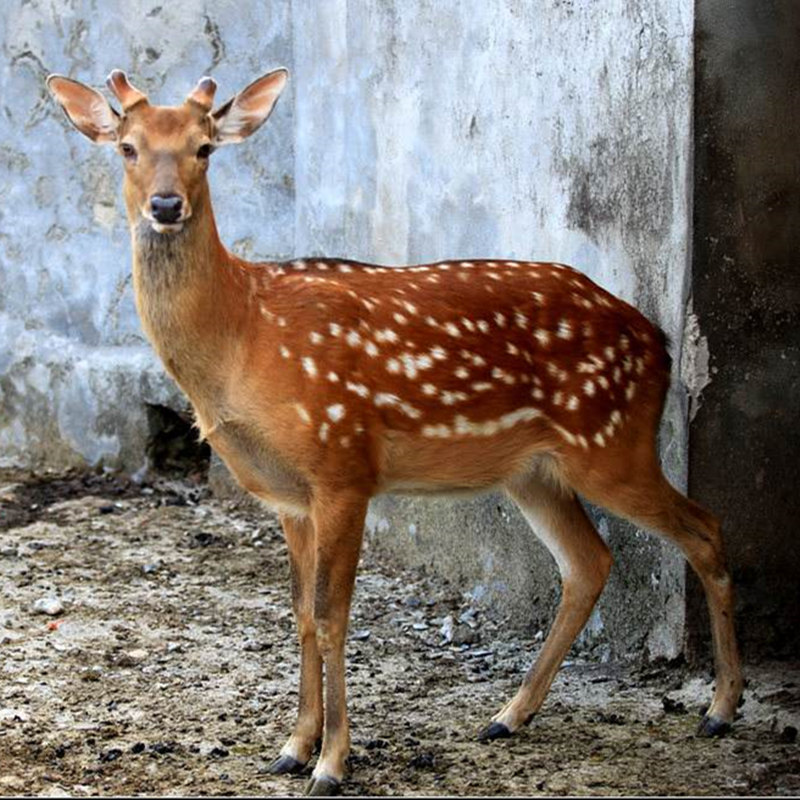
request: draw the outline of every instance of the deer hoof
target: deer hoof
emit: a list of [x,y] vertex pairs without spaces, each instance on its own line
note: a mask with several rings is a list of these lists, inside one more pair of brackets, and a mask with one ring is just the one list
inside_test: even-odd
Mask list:
[[286,774],[297,774],[303,770],[305,763],[301,762],[290,756],[286,755],[281,755],[269,765],[268,770],[271,774],[277,775]]
[[339,794],[341,786],[340,781],[328,776],[323,775],[319,777],[312,777],[307,786],[305,792],[306,796],[335,796]]
[[478,737],[479,741],[485,742],[502,738],[509,738],[512,734],[511,730],[503,723],[493,722],[491,724],[480,732]]
[[713,716],[705,715],[698,726],[697,735],[706,738],[723,736],[729,731],[731,727],[730,723]]

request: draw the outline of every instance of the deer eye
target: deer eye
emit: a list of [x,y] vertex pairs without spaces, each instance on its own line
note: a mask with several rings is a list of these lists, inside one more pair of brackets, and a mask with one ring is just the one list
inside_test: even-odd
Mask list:
[[204,144],[197,150],[197,158],[202,159],[208,159],[213,151],[213,147],[209,144]]
[[120,146],[120,150],[123,156],[127,159],[132,160],[136,158],[137,152],[134,146],[128,143],[122,143]]

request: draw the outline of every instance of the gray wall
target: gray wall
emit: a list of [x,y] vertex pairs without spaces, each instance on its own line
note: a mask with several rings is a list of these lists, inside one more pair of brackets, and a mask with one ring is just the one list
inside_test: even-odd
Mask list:
[[[797,654],[800,643],[800,629],[797,624],[800,551],[796,530],[800,512],[796,457],[800,451],[800,259],[800,5],[794,0],[697,0],[697,62],[694,308],[709,342],[711,379],[692,427],[691,484],[695,497],[721,513],[739,597],[738,616],[740,634],[747,653]],[[702,599],[693,585],[694,606],[702,609]]]
[[[675,343],[676,382],[664,429],[664,454],[669,473],[680,486],[686,482],[686,414],[678,374],[688,276],[693,6],[691,0],[641,0],[449,3],[356,1],[202,2],[57,3],[15,0],[2,5],[3,56],[0,127],[0,265],[3,288],[0,321],[0,463],[102,463],[134,470],[143,464],[144,402],[181,402],[142,341],[132,306],[126,238],[114,154],[91,146],[70,128],[44,94],[42,78],[53,70],[99,85],[112,67],[121,66],[159,102],[178,102],[200,74],[213,73],[223,96],[281,62],[292,70],[291,85],[266,129],[245,145],[215,154],[211,180],[223,239],[250,258],[329,253],[394,264],[452,257],[530,257],[570,262],[659,321]],[[491,499],[450,508],[389,500],[376,503],[370,521],[378,543],[412,561],[437,564],[485,602],[501,601],[518,625],[542,626],[556,596],[551,561],[505,501]],[[625,653],[646,644],[652,654],[675,655],[683,636],[683,568],[673,549],[600,518],[619,564],[589,631]]]

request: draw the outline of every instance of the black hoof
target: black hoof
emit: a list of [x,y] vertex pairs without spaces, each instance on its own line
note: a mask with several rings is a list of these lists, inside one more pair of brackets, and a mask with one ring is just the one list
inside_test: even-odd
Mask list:
[[340,781],[328,776],[322,776],[318,778],[312,778],[307,785],[305,792],[306,796],[335,796],[339,794],[341,785]]
[[706,738],[723,736],[729,731],[731,727],[730,723],[713,716],[704,715],[698,727],[697,735]]
[[271,764],[268,769],[271,774],[279,775],[284,774],[296,774],[302,771],[305,766],[305,764],[287,755],[281,755]]
[[481,731],[478,737],[480,741],[484,742],[496,739],[511,737],[512,733],[504,723],[494,722]]

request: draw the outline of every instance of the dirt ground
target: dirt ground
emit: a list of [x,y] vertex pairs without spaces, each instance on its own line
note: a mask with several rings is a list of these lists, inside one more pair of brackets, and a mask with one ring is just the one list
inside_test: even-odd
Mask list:
[[[0,795],[79,796],[110,795],[298,795],[304,790],[305,779],[271,776],[266,769],[289,733],[296,705],[298,658],[289,598],[286,548],[276,524],[267,514],[210,498],[203,484],[167,481],[138,485],[108,476],[31,477],[5,472],[0,483]],[[531,726],[512,739],[480,744],[475,735],[514,690],[541,642],[512,633],[490,614],[471,608],[465,596],[439,579],[388,564],[367,544],[359,576],[348,648],[352,754],[346,794],[401,795],[752,795],[800,793],[800,754],[796,739],[800,716],[800,667],[784,662],[748,666],[746,699],[733,732],[721,741],[694,738],[699,711],[711,696],[711,676],[678,667],[590,663],[575,652],[560,671],[546,704]]]

